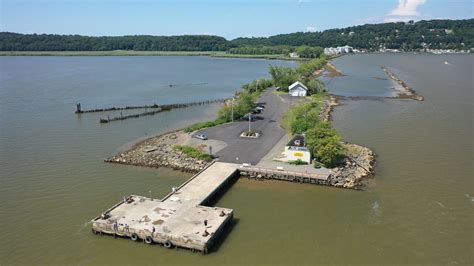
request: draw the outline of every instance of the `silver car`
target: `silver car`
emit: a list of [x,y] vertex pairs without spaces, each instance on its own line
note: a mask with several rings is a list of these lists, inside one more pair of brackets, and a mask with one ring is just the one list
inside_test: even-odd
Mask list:
[[206,135],[204,134],[199,134],[194,136],[197,138],[203,140],[207,140],[208,139]]

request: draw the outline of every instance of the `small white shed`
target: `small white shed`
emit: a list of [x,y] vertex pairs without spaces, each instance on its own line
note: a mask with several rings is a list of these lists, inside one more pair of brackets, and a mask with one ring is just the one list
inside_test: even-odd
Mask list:
[[308,95],[307,94],[308,89],[305,85],[298,81],[296,81],[288,87],[289,91],[289,94],[292,96],[299,96],[303,97]]
[[305,137],[304,135],[295,135],[285,147],[284,155],[285,155],[287,161],[292,161],[301,160],[309,164],[311,163],[311,154],[309,150],[306,146]]

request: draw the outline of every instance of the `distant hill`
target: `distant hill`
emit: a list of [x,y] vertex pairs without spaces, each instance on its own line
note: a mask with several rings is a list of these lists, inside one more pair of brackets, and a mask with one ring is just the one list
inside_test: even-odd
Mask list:
[[92,37],[76,35],[30,34],[22,34],[6,32],[0,32],[0,51],[103,51],[124,50],[147,51],[226,51],[232,48],[240,47],[265,46],[300,46],[305,45],[312,46],[331,47],[347,45],[360,49],[377,50],[381,48],[391,49],[414,50],[426,48],[435,49],[469,49],[474,47],[474,19],[466,20],[434,20],[404,23],[403,22],[395,23],[369,24],[338,29],[332,29],[319,32],[300,32],[288,34],[281,34],[269,37],[239,38],[229,41],[222,37],[202,35],[164,36],[150,36],[144,35],[113,37]]
[[124,50],[147,51],[224,51],[230,48],[230,42],[223,37],[202,35],[164,36],[150,36],[144,35],[111,37],[92,37],[76,35],[33,34],[22,34],[6,32],[0,32],[0,51],[105,51]]
[[245,45],[250,46],[260,45],[269,46],[280,45],[299,46],[303,45],[327,47],[332,47],[348,45],[358,49],[378,50],[381,48],[411,50],[424,48],[437,49],[468,49],[474,47],[474,19],[467,20],[434,20],[405,23],[401,22],[395,23],[369,24],[338,29],[333,29],[320,32],[300,32],[288,34],[282,34],[264,38],[238,38],[231,41],[232,44],[239,46]]

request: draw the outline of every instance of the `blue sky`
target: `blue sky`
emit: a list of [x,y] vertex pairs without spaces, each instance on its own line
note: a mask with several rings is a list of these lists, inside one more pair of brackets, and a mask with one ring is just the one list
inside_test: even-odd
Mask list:
[[452,19],[473,18],[473,0],[360,0],[356,1],[332,0],[231,0],[114,0],[0,0],[0,31],[7,31],[23,33],[40,33],[73,34],[100,36],[136,35],[140,34],[157,35],[206,34],[218,35],[230,39],[238,37],[263,36],[301,31],[318,31],[361,24],[394,21],[447,18]]

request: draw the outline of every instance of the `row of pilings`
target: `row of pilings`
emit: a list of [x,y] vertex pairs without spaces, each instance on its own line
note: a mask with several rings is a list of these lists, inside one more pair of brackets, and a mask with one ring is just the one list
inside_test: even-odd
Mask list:
[[[197,101],[195,102],[158,105],[155,103],[152,105],[130,106],[120,107],[100,108],[96,109],[82,110],[80,103],[76,104],[76,109],[75,113],[78,114],[91,113],[98,112],[117,111],[121,111],[119,116],[115,116],[113,117],[107,116],[107,118],[100,118],[99,122],[102,123],[109,123],[109,122],[125,120],[131,118],[136,118],[144,116],[155,115],[155,114],[174,109],[191,107],[192,106],[203,105],[224,102],[228,99],[215,99],[213,100]],[[135,109],[145,109],[145,112],[135,114],[123,115],[122,111],[127,110],[133,110]],[[148,109],[153,109],[150,111],[146,110]]]

